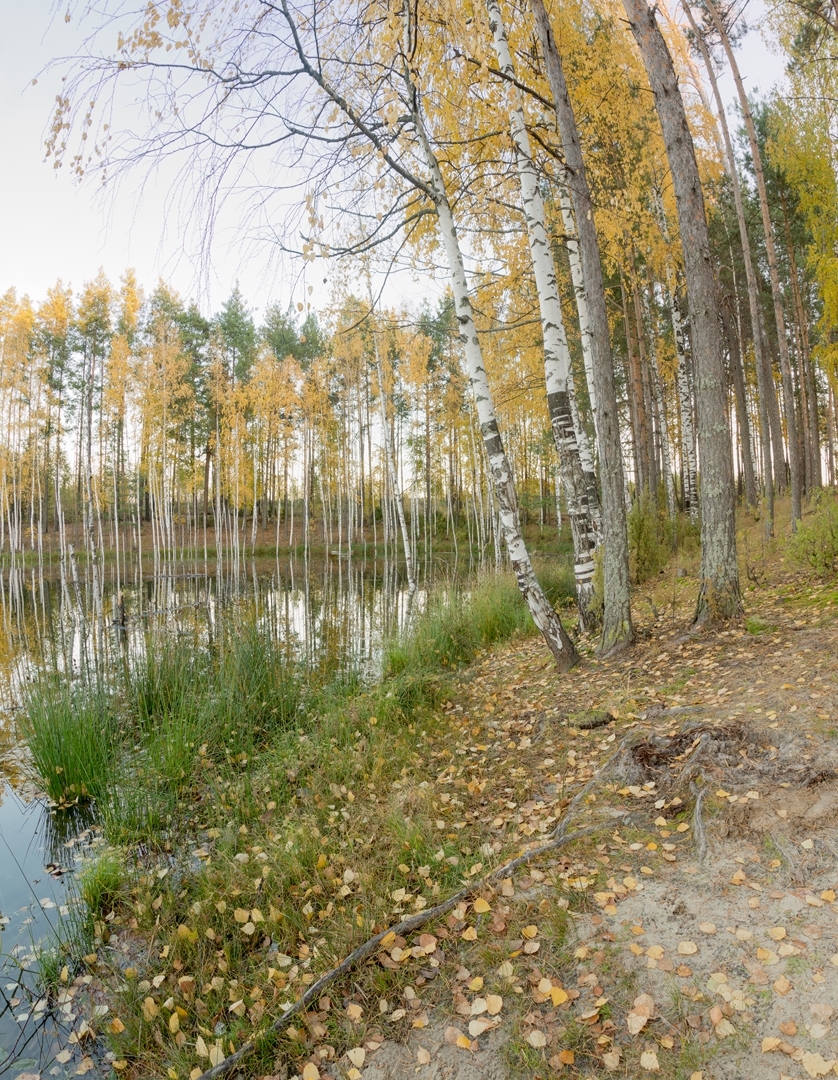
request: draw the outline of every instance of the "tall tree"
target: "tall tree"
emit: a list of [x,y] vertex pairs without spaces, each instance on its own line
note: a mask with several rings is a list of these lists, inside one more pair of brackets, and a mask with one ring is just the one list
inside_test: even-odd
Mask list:
[[716,292],[704,200],[692,138],[672,59],[654,14],[645,0],[623,0],[628,20],[646,68],[664,138],[675,193],[687,288],[694,361],[701,486],[701,582],[695,617],[697,622],[740,615],[741,601],[736,548],[735,517],[735,495],[731,441],[726,416],[726,385]]
[[566,177],[575,213],[580,257],[586,292],[595,397],[597,404],[597,431],[602,493],[603,525],[603,581],[604,605],[601,650],[608,654],[632,643],[634,636],[631,619],[628,545],[624,493],[625,483],[609,325],[600,253],[590,189],[561,61],[543,0],[530,0],[549,81],[567,169]]

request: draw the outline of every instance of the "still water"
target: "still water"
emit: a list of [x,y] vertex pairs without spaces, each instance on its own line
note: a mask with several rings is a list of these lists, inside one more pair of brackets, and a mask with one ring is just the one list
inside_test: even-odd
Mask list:
[[[357,669],[365,678],[378,674],[383,639],[402,630],[426,597],[423,589],[412,595],[393,562],[334,558],[318,564],[284,560],[223,565],[179,562],[150,573],[135,567],[130,583],[106,583],[99,617],[87,580],[75,587],[24,568],[0,573],[0,919],[0,1079],[29,1080],[77,1075],[78,1057],[65,1067],[58,1059],[75,1020],[72,1001],[51,1001],[39,996],[35,971],[37,951],[53,942],[63,919],[72,918],[73,904],[69,883],[78,860],[102,841],[95,824],[80,808],[70,811],[51,808],[26,777],[26,749],[16,738],[15,721],[25,684],[41,670],[59,670],[74,678],[96,663],[105,668],[127,652],[142,652],[157,635],[198,637],[211,644],[215,636],[255,620],[263,632],[283,643],[311,668]],[[99,1072],[91,1060],[91,1077]]]

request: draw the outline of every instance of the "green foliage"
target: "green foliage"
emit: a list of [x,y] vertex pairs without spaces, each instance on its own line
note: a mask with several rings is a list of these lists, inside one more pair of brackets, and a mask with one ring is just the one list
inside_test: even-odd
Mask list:
[[671,558],[673,543],[673,526],[662,500],[655,500],[645,491],[635,501],[628,516],[628,531],[631,580],[638,585],[661,571]]
[[118,751],[119,737],[107,697],[97,689],[72,684],[56,678],[36,683],[28,692],[19,725],[30,751],[32,767],[50,798],[57,803],[100,798],[105,794],[112,778],[114,759]]
[[798,562],[808,566],[824,577],[834,575],[838,570],[838,498],[835,494],[823,492],[816,499],[814,511],[800,522],[790,544],[791,556]]
[[124,891],[126,880],[126,866],[124,858],[118,851],[109,848],[86,862],[76,876],[79,892],[87,907],[90,914],[95,917],[104,916],[114,909]]

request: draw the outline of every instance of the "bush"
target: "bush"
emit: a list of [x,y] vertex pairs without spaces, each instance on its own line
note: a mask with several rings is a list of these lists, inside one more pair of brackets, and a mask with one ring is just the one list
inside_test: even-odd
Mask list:
[[814,512],[798,524],[796,532],[791,539],[790,548],[792,557],[801,564],[808,565],[824,578],[838,573],[838,497],[834,493],[820,492],[816,498]]
[[656,501],[646,491],[635,500],[628,517],[628,532],[631,580],[636,584],[640,584],[656,574],[666,566],[672,554],[673,526],[662,501]]

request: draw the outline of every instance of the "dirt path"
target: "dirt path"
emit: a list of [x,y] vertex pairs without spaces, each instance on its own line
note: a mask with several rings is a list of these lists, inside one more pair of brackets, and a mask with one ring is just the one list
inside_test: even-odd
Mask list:
[[[748,627],[690,638],[674,620],[659,619],[628,658],[590,662],[567,677],[554,674],[535,641],[494,654],[475,669],[448,711],[456,736],[437,749],[434,809],[440,834],[451,835],[477,819],[492,823],[470,873],[490,868],[510,842],[528,845],[549,834],[574,791],[625,745],[585,809],[582,824],[599,823],[600,831],[565,855],[544,861],[454,914],[434,934],[430,963],[409,987],[403,1004],[415,1020],[402,1042],[376,1042],[349,1075],[374,1080],[416,1075],[429,1080],[541,1076],[657,1076],[713,1080],[814,1077],[838,1072],[838,638],[835,595],[825,588],[787,581],[760,592]],[[426,976],[438,981],[433,1007],[424,1004]],[[416,943],[402,942],[396,959]]]

